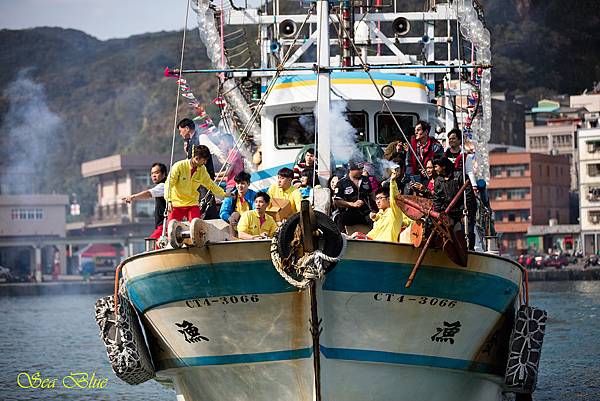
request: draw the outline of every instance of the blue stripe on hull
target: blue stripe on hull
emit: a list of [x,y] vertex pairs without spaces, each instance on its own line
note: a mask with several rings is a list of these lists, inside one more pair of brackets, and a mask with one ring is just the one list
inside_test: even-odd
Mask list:
[[143,312],[158,306],[189,299],[219,296],[251,294],[274,294],[298,291],[297,289],[284,281],[273,267],[270,259],[262,261],[218,263],[183,267],[162,272],[151,273],[137,277],[127,282],[127,289],[134,305]]
[[473,371],[483,373],[498,373],[499,369],[493,365],[466,360],[450,358],[411,354],[398,353],[368,350],[336,348],[331,348],[320,346],[321,352],[326,358],[331,359],[379,363],[399,364],[463,370]]
[[500,313],[504,313],[513,302],[520,289],[514,282],[494,275],[465,270],[440,267],[422,266],[418,272],[414,282],[410,288],[405,288],[405,284],[414,265],[396,263],[370,262],[367,267],[363,262],[354,260],[344,260],[332,271],[328,274],[323,286],[323,290],[347,292],[375,292],[430,296],[466,302],[490,308]]
[[238,364],[266,362],[291,360],[311,358],[312,354],[312,348],[303,348],[303,349],[247,354],[241,354],[214,356],[191,357],[181,358],[172,358],[159,361],[159,370],[184,367],[197,366],[219,365]]
[[[399,293],[409,295],[418,295],[457,300],[490,308],[500,313],[504,313],[514,300],[518,292],[518,286],[513,282],[498,276],[459,269],[427,266],[422,266],[411,288],[404,287],[413,265],[394,263],[343,260],[328,274],[323,286],[325,291]],[[203,297],[250,294],[274,294],[298,291],[283,280],[272,266],[270,259],[261,261],[217,263],[185,267],[140,276],[128,281],[127,286],[134,305],[143,312],[155,307],[174,302]]]
[[[327,359],[361,362],[395,364],[464,370],[482,373],[499,373],[499,368],[492,365],[468,360],[422,355],[398,353],[368,350],[320,347],[321,353]],[[312,357],[312,348],[303,348],[303,349],[267,352],[261,353],[177,358],[172,358],[158,361],[158,370],[197,366],[245,364],[303,359]]]

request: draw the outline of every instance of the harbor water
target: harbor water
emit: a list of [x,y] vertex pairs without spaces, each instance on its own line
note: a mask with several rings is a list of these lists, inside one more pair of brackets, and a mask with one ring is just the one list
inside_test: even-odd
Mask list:
[[[117,379],[112,372],[94,320],[94,302],[100,295],[61,295],[0,297],[0,400],[80,400],[175,401],[175,392],[167,385],[152,381],[136,386],[130,386]],[[534,400],[541,401],[569,400],[588,401],[600,400],[600,291],[600,281],[577,281],[573,282],[546,282],[532,283],[530,290],[531,303],[548,311],[549,316],[542,355],[539,381]]]

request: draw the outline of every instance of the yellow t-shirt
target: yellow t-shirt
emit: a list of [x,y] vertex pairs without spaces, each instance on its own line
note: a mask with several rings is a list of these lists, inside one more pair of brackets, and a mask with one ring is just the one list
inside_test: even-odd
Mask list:
[[289,201],[292,209],[292,213],[296,213],[300,211],[301,206],[302,196],[300,192],[296,187],[292,186],[286,190],[281,189],[275,182],[268,188],[268,193],[271,198],[285,199]]
[[173,166],[165,184],[165,198],[167,202],[172,202],[173,207],[182,207],[195,206],[199,204],[199,198],[198,187],[203,186],[217,196],[224,197],[225,193],[224,190],[213,182],[204,166],[199,166],[195,171],[193,177],[191,174],[191,165],[190,160],[186,160],[177,161]]
[[235,211],[239,213],[240,215],[245,212],[250,210],[249,204],[243,197],[238,195],[237,198],[235,207]]
[[277,224],[273,218],[267,214],[265,214],[265,219],[263,224],[261,226],[258,211],[254,210],[243,212],[238,223],[237,228],[238,232],[243,232],[250,235],[260,235],[265,232],[271,238],[274,234],[277,228]]
[[403,226],[408,226],[413,221],[405,215],[396,203],[395,198],[399,191],[395,180],[391,180],[390,187],[390,206],[384,211],[379,211],[374,219],[374,226],[372,230],[367,233],[367,237],[374,240],[393,242],[399,242],[399,237]]

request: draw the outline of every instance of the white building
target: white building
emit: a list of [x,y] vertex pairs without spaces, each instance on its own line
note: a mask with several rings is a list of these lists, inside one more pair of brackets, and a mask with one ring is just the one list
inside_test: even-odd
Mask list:
[[585,254],[590,254],[597,253],[600,248],[600,128],[582,129],[578,130],[579,173],[580,177],[579,181],[580,197],[580,220],[583,250]]
[[600,118],[600,93],[591,93],[593,94],[588,94],[573,96],[570,97],[570,106],[575,108],[578,107],[584,107],[587,111],[584,115],[583,128],[594,128],[598,127],[598,122]]

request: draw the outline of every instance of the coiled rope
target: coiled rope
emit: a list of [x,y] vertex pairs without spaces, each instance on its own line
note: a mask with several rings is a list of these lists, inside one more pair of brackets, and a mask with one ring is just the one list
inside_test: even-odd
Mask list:
[[[291,261],[294,251],[293,249],[288,258],[282,259],[278,250],[280,229],[278,229],[272,238],[270,252],[273,265],[279,274],[291,285],[299,289],[304,289],[310,284],[311,280],[322,279],[329,265],[339,262],[347,247],[347,239],[345,235],[342,235],[343,245],[339,255],[332,257],[327,255],[319,250],[304,254],[295,265]],[[300,240],[297,235],[292,242],[292,247],[295,248],[300,244]],[[289,273],[292,269],[303,279],[299,280],[292,277]]]

